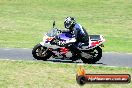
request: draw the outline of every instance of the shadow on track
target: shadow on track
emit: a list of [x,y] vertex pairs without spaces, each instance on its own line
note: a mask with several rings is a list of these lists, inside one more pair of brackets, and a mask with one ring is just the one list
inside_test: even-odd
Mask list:
[[[58,63],[67,63],[80,64],[78,63],[83,64],[85,64],[80,60],[74,61],[67,59],[68,60],[58,59],[51,59],[47,60],[48,61]],[[100,62],[94,64],[103,65],[107,65],[103,63],[98,63]],[[42,59],[41,61],[43,61]],[[46,62],[47,61],[45,61],[45,62]]]

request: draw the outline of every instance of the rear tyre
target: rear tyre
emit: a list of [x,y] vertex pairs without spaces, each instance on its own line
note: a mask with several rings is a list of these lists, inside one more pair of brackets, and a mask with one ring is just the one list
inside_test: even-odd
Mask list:
[[101,59],[102,55],[102,49],[99,47],[97,47],[90,52],[84,52],[88,54],[86,55],[90,55],[90,57],[85,56],[87,57],[82,57],[81,59],[83,62],[84,63],[94,64],[95,63]]
[[48,52],[44,52],[48,49],[47,48],[42,46],[41,44],[36,44],[38,45],[35,45],[32,51],[32,54],[34,58],[38,60],[42,60],[46,61],[48,59],[52,56],[52,54]]

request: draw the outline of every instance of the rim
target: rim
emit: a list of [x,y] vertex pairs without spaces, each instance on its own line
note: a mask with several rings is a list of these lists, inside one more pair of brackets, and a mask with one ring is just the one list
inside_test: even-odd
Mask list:
[[96,58],[97,57],[99,53],[97,49],[96,48],[93,52],[93,57]]
[[44,47],[41,46],[37,48],[35,53],[36,53],[37,56],[41,57],[45,57],[47,55],[46,50]]

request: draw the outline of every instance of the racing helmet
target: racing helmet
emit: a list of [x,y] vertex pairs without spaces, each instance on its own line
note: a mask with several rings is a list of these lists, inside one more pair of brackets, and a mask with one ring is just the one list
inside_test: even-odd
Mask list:
[[65,22],[64,20],[64,25],[66,29],[70,29],[76,22],[74,18],[72,17],[66,17]]

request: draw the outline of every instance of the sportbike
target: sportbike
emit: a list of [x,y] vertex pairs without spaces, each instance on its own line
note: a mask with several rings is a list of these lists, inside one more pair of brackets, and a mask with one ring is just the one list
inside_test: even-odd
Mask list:
[[[82,63],[95,63],[101,59],[102,55],[102,47],[104,47],[103,42],[104,44],[105,40],[103,36],[104,35],[89,35],[89,44],[84,46],[78,47],[77,47],[80,52],[81,57],[79,58],[74,57],[73,54],[75,52],[71,52],[69,48],[68,47],[75,42],[75,37],[73,37],[70,33],[66,32],[62,32],[57,28],[54,27],[55,26],[55,22],[54,20],[53,24],[53,28],[47,33],[43,36],[43,41],[34,46],[33,51],[32,49],[32,54],[34,58],[38,60],[42,60],[46,61],[47,60],[51,57],[56,59],[59,58],[65,59],[69,59],[73,61],[75,61],[80,59],[84,62]],[[71,43],[68,42],[70,41]]]

